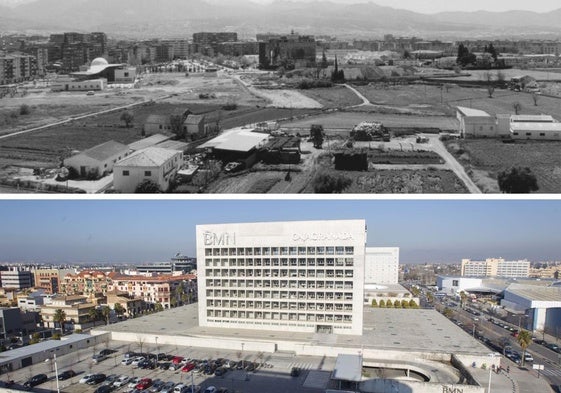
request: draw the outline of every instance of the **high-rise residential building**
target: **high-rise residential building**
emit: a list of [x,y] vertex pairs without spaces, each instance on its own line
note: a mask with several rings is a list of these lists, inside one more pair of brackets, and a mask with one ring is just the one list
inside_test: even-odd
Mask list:
[[18,289],[19,290],[34,287],[33,274],[29,270],[25,270],[19,267],[10,267],[9,270],[0,272],[1,276],[1,287],[4,288]]
[[362,335],[366,230],[365,220],[334,220],[328,221],[275,222],[207,225],[198,225],[196,229],[199,296],[199,325],[204,326],[287,331]]
[[502,258],[489,258],[484,261],[473,261],[469,259],[463,259],[461,265],[461,276],[480,277],[505,277],[520,278],[529,277],[530,267],[530,262],[526,260],[512,261],[506,261]]
[[365,284],[397,284],[399,275],[399,248],[395,247],[367,247],[365,253]]
[[238,37],[236,32],[200,32],[193,34],[193,42],[194,50],[198,53],[208,56],[215,56],[218,52],[218,44],[226,42],[238,42]]
[[11,53],[8,55],[4,55],[0,54],[0,85],[7,84],[17,83],[28,80],[34,77],[37,73],[36,60],[35,56],[19,53]]

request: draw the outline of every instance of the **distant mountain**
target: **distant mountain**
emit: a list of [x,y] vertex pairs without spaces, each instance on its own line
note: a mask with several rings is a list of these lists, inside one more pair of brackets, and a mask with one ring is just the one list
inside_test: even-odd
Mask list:
[[[561,19],[561,10],[545,13],[514,11],[501,13],[483,12],[466,13],[462,12],[442,13],[430,15],[380,6],[374,3],[346,4],[333,3],[327,0],[319,0],[312,2],[294,2],[278,0],[268,5],[260,5],[247,0],[233,2],[216,0],[121,0],[0,0],[0,5],[10,4],[14,7],[0,10],[0,16],[22,21],[22,28],[28,29],[29,25],[58,26],[58,31],[104,31],[112,36],[157,37],[180,36],[186,37],[197,31],[238,31],[241,37],[253,37],[258,32],[287,32],[294,30],[302,33],[335,35],[345,38],[355,38],[378,37],[383,34],[455,39],[494,36],[518,37],[522,34],[539,36],[548,35],[561,35],[561,27],[557,21]],[[0,29],[7,31],[6,25],[0,22]]]

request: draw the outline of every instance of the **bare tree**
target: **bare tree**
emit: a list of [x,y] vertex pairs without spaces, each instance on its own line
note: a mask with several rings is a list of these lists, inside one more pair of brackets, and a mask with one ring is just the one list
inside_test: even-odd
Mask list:
[[535,93],[533,93],[532,96],[533,101],[535,106],[538,106],[539,95]]

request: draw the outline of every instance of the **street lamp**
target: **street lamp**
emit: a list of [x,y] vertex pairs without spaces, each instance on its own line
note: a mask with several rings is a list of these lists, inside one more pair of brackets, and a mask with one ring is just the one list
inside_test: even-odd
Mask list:
[[155,353],[159,354],[158,338],[158,336],[155,336],[155,341],[157,349],[157,352]]
[[[491,391],[491,387],[492,369],[492,365],[490,365],[489,368],[489,377],[487,393],[490,393]],[[492,353],[488,355],[491,359],[491,363],[494,364],[493,361],[497,354],[496,353]]]

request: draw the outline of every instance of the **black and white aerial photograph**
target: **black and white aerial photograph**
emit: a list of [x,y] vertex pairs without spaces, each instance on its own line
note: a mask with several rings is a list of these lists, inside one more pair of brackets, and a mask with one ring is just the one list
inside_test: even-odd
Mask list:
[[555,1],[359,0],[158,0],[0,0],[0,194],[105,194],[164,193],[177,194],[452,194],[561,193],[561,40],[561,9]]

